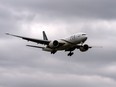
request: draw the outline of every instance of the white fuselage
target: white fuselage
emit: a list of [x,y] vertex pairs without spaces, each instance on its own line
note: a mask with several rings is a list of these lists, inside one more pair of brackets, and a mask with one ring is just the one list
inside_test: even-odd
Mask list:
[[[56,51],[60,50],[58,51],[62,50],[66,50],[66,49],[74,46],[78,44],[83,44],[87,39],[87,35],[84,33],[80,33],[73,35],[69,37],[63,39],[59,39],[58,42],[66,43],[64,45],[59,47],[54,50],[58,50]],[[47,48],[49,52],[50,51],[54,49]]]

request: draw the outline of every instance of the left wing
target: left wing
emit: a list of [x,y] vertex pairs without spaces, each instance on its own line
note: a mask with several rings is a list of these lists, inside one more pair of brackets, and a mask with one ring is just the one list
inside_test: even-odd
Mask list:
[[38,39],[31,38],[20,36],[7,33],[5,34],[8,35],[16,37],[21,38],[28,41],[34,42],[40,44],[48,45],[51,41]]

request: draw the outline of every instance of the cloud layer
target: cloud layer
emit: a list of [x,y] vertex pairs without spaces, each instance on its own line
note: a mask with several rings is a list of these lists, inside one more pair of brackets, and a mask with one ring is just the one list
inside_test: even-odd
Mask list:
[[[116,1],[112,0],[108,1],[108,0],[67,0],[27,0],[0,0],[0,58],[0,87],[49,87],[47,86],[54,87],[75,87],[79,86],[84,87],[116,87],[116,60],[115,55],[116,49],[115,45],[116,41],[115,37],[116,35],[116,15],[115,17],[116,11]],[[42,30],[45,30],[49,38],[53,40],[56,39],[68,36],[72,34],[80,32],[84,32],[88,34],[88,40],[86,43],[93,46],[103,46],[103,48],[94,48],[85,53],[82,53],[78,50],[74,50],[75,54],[71,58],[67,57],[67,53],[63,52],[59,52],[54,55],[44,52],[39,49],[35,49],[26,47],[25,45],[30,43],[19,39],[7,36],[4,33],[8,32],[20,35],[32,37],[42,39]]]

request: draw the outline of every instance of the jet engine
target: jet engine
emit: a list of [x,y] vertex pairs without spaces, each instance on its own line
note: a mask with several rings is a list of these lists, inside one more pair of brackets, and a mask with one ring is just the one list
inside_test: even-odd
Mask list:
[[55,41],[51,41],[49,44],[49,47],[52,48],[57,48],[59,46],[59,42],[57,40],[53,40]]
[[83,52],[87,51],[89,48],[90,47],[86,44],[80,47],[80,51]]

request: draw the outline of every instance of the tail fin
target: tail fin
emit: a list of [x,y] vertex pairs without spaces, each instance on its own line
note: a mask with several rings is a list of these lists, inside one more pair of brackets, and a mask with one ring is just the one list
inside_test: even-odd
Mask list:
[[43,40],[48,40],[47,36],[44,30],[43,32]]

